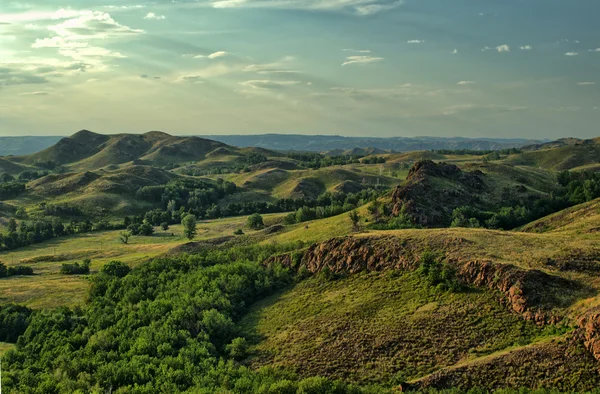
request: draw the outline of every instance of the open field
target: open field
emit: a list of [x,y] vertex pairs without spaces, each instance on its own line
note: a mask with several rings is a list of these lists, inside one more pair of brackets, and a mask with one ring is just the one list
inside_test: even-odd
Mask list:
[[[150,237],[132,237],[126,246],[119,241],[119,231],[106,231],[56,238],[13,251],[0,253],[0,260],[8,266],[25,265],[33,267],[36,276],[20,276],[0,279],[0,303],[13,302],[36,308],[82,305],[89,286],[87,276],[79,275],[66,276],[59,273],[62,264],[79,262],[87,258],[92,259],[91,272],[97,271],[105,264],[114,260],[119,260],[131,266],[135,266],[152,258],[164,254],[174,247],[189,242],[183,235],[181,225],[173,225],[166,233],[157,228],[155,235]],[[193,239],[196,241],[232,235],[235,230],[242,228],[246,234],[250,235],[257,232],[246,228],[246,216],[199,222],[197,227],[198,235]],[[284,214],[264,215],[265,225],[280,221]]]

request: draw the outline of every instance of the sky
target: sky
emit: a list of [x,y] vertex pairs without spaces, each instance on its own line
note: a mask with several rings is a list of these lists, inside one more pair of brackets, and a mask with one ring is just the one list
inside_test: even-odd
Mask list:
[[600,13],[598,0],[162,0],[152,1],[92,0],[0,0],[0,135],[69,135],[83,128],[102,133],[139,133],[158,129],[175,135],[284,133],[335,134],[354,136],[442,136],[527,138],[592,137],[600,136],[600,32],[597,17]]

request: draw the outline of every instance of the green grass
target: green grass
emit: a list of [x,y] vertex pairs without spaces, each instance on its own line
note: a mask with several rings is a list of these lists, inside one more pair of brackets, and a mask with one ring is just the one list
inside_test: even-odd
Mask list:
[[[80,262],[87,257],[92,260],[92,274],[100,269],[105,264],[113,260],[119,260],[131,266],[135,266],[167,252],[176,246],[189,242],[183,235],[181,225],[173,225],[166,233],[157,228],[154,237],[132,237],[126,246],[119,241],[119,231],[106,231],[56,238],[13,251],[0,253],[0,260],[8,266],[17,265],[27,265],[33,267],[35,276],[22,276],[0,279],[0,303],[19,303],[35,308],[50,308],[60,306],[73,306],[83,304],[89,285],[87,277],[78,275],[70,276],[59,274],[62,263]],[[193,241],[199,241],[226,236],[232,236],[234,231],[240,228],[249,236],[260,233],[246,228],[246,216],[214,220],[200,221],[197,226],[198,233]],[[271,214],[262,216],[267,226],[281,221],[285,214]]]
[[0,356],[1,356],[7,351],[13,348],[16,345],[9,343],[0,342]]
[[382,273],[362,273],[329,282],[320,276],[309,278],[290,289],[256,304],[241,323],[254,344],[250,363],[255,367],[269,364],[293,369],[303,376],[322,375],[345,379],[359,383],[384,382],[396,383],[426,375],[438,369],[487,355],[516,345],[523,346],[542,336],[542,329],[524,321],[498,303],[498,294],[474,290],[462,293],[441,292],[429,286],[417,274],[395,271],[389,271]]

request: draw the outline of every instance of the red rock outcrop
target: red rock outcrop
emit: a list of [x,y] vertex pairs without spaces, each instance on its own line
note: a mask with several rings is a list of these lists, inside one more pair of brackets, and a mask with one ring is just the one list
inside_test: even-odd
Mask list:
[[[273,256],[264,263],[268,265],[278,263],[296,270],[302,267],[313,273],[321,272],[326,266],[332,273],[355,273],[363,271],[379,271],[388,269],[415,270],[419,267],[420,256],[426,249],[441,249],[459,247],[465,240],[459,238],[434,240],[434,244],[425,245],[417,240],[403,239],[391,236],[381,237],[351,237],[335,238],[322,243],[313,245],[300,254],[296,253]],[[559,318],[548,311],[559,302],[557,294],[563,295],[579,285],[574,282],[536,270],[529,270],[511,265],[482,261],[449,261],[455,267],[458,279],[468,285],[498,291],[504,295],[503,300],[511,309],[520,314],[526,319],[541,324],[558,322]]]
[[[392,196],[392,212],[395,217],[402,213],[408,215],[414,223],[425,226],[433,226],[446,225],[450,223],[452,211],[458,207],[477,204],[479,195],[486,187],[484,180],[484,174],[480,171],[464,172],[454,165],[443,163],[435,163],[430,160],[423,160],[414,164],[410,170],[405,183],[394,190]],[[442,179],[445,186],[440,186],[436,179]]]
[[582,338],[586,347],[599,362],[600,360],[600,308],[597,308],[579,317],[578,322],[579,329],[578,331]]

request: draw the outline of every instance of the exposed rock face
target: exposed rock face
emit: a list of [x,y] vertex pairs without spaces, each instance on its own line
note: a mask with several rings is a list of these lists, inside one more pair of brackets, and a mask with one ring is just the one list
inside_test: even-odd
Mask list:
[[[285,254],[271,257],[264,264],[278,263],[296,270],[303,266],[312,273],[320,272],[326,267],[334,273],[355,273],[363,271],[379,271],[387,269],[416,270],[420,265],[419,260],[426,247],[444,246],[440,249],[460,247],[466,240],[459,238],[437,240],[441,245],[427,245],[407,239],[385,237],[353,237],[335,238],[322,243],[313,245],[301,254]],[[536,270],[527,270],[515,266],[483,261],[449,261],[456,269],[458,279],[469,285],[499,291],[504,295],[503,300],[511,309],[520,314],[527,320],[532,320],[539,324],[556,323],[560,318],[549,313],[551,307],[561,304],[560,297],[579,287],[577,283]]]
[[585,314],[578,319],[579,333],[582,337],[586,347],[599,362],[600,360],[600,308],[597,308]]
[[571,282],[565,279],[547,274],[538,270],[526,270],[511,265],[499,264],[482,261],[471,261],[459,266],[458,277],[466,283],[478,287],[486,287],[490,289],[501,291],[505,296],[505,302],[516,312],[520,314],[527,320],[532,320],[539,324],[550,323],[555,323],[560,319],[549,314],[545,311],[558,302],[557,297],[551,293],[556,288],[568,288],[574,286]]
[[424,160],[415,163],[409,172],[406,182],[395,189],[392,195],[392,209],[393,215],[397,216],[402,213],[406,214],[417,224],[430,227],[450,224],[452,212],[455,208],[467,205],[477,205],[478,197],[486,187],[482,171],[464,172],[454,165],[443,163],[437,164],[430,160]]

